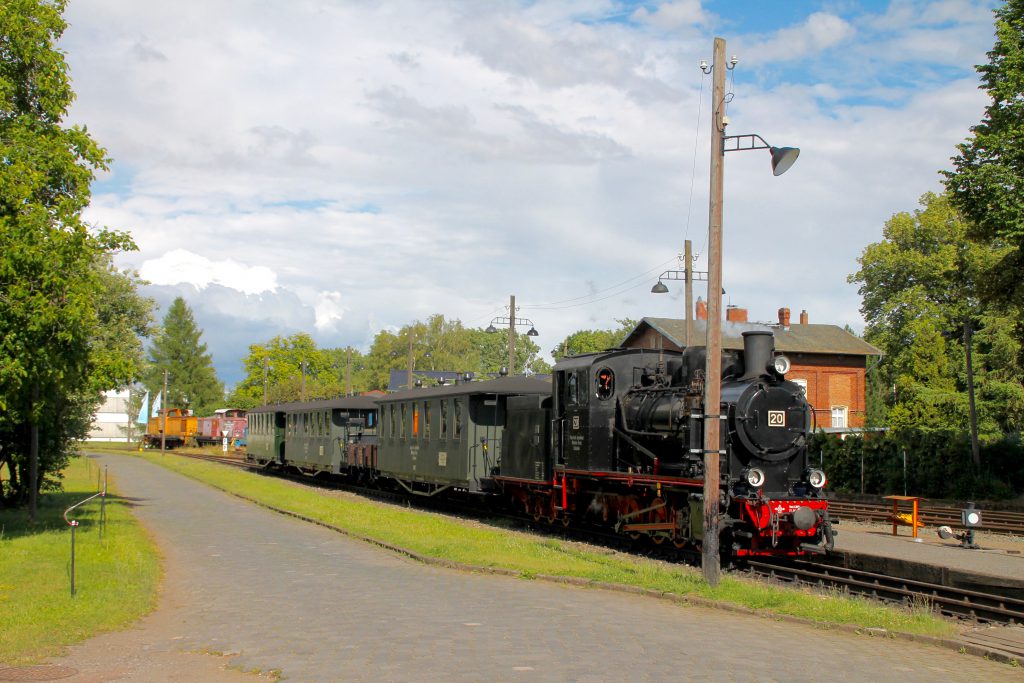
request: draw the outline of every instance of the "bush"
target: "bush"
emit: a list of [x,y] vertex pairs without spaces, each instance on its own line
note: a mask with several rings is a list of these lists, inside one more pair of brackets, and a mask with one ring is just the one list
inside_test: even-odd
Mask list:
[[[870,432],[846,435],[845,441],[836,435],[817,432],[809,443],[812,462],[817,455],[829,477],[830,487],[837,492],[889,495],[903,492],[905,476],[907,494],[934,498],[997,500],[1012,498],[1024,491],[1024,448],[1018,435],[1009,435],[980,446],[981,470],[977,470],[972,462],[969,435],[957,431],[904,429],[885,432]],[[907,471],[904,476],[904,453]]]

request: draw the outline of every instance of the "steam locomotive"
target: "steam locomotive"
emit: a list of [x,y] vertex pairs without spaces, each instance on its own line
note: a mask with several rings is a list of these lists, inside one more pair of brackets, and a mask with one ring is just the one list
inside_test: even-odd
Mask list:
[[[309,474],[328,472],[403,490],[411,496],[446,496],[474,503],[497,502],[517,509],[541,523],[605,527],[634,538],[696,550],[703,542],[703,445],[705,348],[692,347],[680,352],[639,349],[618,349],[566,358],[555,365],[551,383],[524,376],[403,391],[369,401],[362,397],[258,408],[250,413],[249,459],[264,466],[291,467]],[[800,386],[784,380],[789,361],[775,354],[772,333],[745,332],[743,352],[723,352],[719,499],[721,548],[730,557],[798,555],[831,547],[833,536],[824,495],[825,474],[809,465],[805,444],[811,427],[811,410]]]

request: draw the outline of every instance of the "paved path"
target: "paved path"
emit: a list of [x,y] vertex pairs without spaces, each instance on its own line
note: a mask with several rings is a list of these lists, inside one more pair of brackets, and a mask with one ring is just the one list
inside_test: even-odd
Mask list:
[[[681,606],[647,598],[424,566],[322,528],[277,515],[130,456],[102,456],[123,495],[135,499],[137,515],[155,535],[167,557],[168,582],[176,586],[172,625],[150,630],[147,650],[235,653],[230,664],[248,670],[280,670],[288,681],[809,681],[836,680],[893,681],[1024,681],[1018,669],[934,647],[827,631],[709,609]],[[123,651],[116,680],[151,680],[152,674],[136,673],[122,660],[140,655]],[[74,656],[58,663],[79,666]]]

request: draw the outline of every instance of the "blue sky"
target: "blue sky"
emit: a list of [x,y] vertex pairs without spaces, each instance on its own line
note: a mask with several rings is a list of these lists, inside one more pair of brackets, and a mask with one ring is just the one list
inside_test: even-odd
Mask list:
[[807,311],[812,322],[862,327],[856,286],[846,282],[860,254],[895,212],[914,210],[922,193],[941,190],[938,173],[982,114],[986,102],[973,67],[983,61],[993,39],[991,2],[964,0],[869,2],[615,2],[604,0],[475,3],[437,0],[368,3],[315,0],[287,3],[217,2],[139,3],[128,0],[71,0],[64,43],[77,96],[71,119],[86,125],[114,159],[112,171],[96,182],[89,221],[131,231],[141,249],[118,258],[153,283],[145,290],[163,305],[180,293],[194,308],[222,379],[237,382],[246,348],[275,334],[310,332],[321,345],[367,348],[376,333],[439,313],[484,328],[514,293],[522,316],[535,321],[545,351],[578,328],[612,328],[619,317],[682,316],[680,293],[648,294],[659,271],[677,266],[684,239],[691,239],[702,269],[707,232],[709,79],[698,67],[719,35],[740,61],[730,75],[729,134],[758,133],[773,144],[801,147],[801,159],[785,176],[771,177],[766,153],[729,154],[726,163],[724,280],[730,303],[748,308],[752,320],[772,321],[781,306]]

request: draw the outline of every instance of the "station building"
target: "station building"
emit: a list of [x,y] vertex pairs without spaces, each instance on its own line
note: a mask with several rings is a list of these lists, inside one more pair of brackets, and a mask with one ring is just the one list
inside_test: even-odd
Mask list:
[[[806,310],[801,312],[798,323],[791,323],[789,308],[779,308],[777,322],[749,322],[747,309],[729,305],[722,327],[722,347],[728,350],[743,350],[742,332],[754,330],[769,330],[774,333],[776,351],[785,354],[793,365],[786,378],[803,386],[814,413],[814,428],[827,431],[842,432],[864,426],[866,415],[866,374],[870,358],[883,355],[880,350],[839,326],[827,324],[810,324]],[[665,318],[643,318],[621,343],[626,348],[681,350],[689,345],[705,346],[707,324],[707,305],[702,299],[698,299],[694,318],[688,329],[685,320]]]

